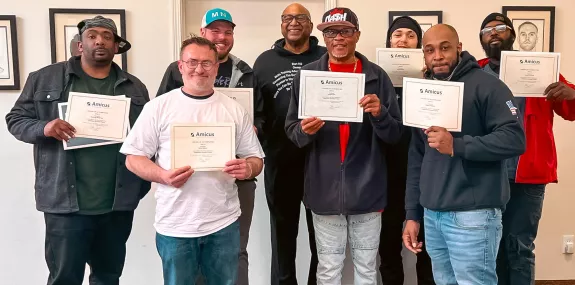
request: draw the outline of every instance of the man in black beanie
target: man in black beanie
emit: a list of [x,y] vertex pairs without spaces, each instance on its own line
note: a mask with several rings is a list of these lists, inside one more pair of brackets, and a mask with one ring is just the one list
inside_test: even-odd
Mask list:
[[[386,164],[393,167],[387,167],[388,187],[388,205],[382,215],[382,229],[380,237],[379,255],[381,259],[380,270],[383,285],[404,284],[403,264],[401,255],[403,226],[406,217],[405,206],[405,199],[407,168],[407,157],[411,136],[411,128],[405,127],[400,143],[392,145],[384,143]],[[394,20],[387,31],[386,48],[421,48],[422,30],[418,22],[409,16],[401,16]],[[424,247],[417,257],[416,267],[418,284],[423,285],[435,284],[433,278],[430,258]],[[402,110],[402,87],[394,87],[397,95],[400,111]],[[423,226],[421,226],[421,239],[423,239]]]
[[[534,284],[535,266],[534,242],[542,212],[545,188],[548,183],[557,183],[557,157],[552,126],[554,113],[567,120],[575,121],[575,87],[560,74],[559,81],[550,85],[545,91],[546,97],[538,98],[514,97],[515,102],[526,133],[527,149],[523,155],[505,160],[510,186],[510,199],[502,216],[503,232],[497,262],[498,285],[527,285]],[[486,17],[481,26],[479,36],[487,58],[477,61],[486,72],[499,77],[501,51],[512,51],[516,35],[512,21],[504,15],[499,13],[492,13]],[[530,110],[528,115],[524,110]]]

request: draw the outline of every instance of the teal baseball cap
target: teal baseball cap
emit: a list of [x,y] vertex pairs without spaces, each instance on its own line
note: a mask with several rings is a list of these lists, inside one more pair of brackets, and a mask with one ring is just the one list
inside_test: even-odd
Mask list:
[[207,11],[204,15],[202,19],[201,28],[205,28],[212,23],[216,21],[226,21],[232,24],[233,27],[237,26],[233,23],[231,14],[227,11],[223,9],[219,8],[215,8]]

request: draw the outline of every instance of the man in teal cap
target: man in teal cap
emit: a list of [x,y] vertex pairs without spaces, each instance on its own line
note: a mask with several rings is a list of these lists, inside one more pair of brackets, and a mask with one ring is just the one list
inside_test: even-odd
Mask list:
[[[200,30],[201,36],[213,42],[217,49],[219,65],[214,87],[233,88],[254,88],[254,123],[258,136],[262,135],[263,115],[263,100],[258,90],[254,85],[254,74],[251,67],[243,61],[230,53],[234,43],[234,30],[236,26],[229,12],[219,7],[206,11],[202,19]],[[256,183],[256,179],[236,180],[241,209],[240,224],[240,247],[238,275],[237,285],[249,285],[248,274],[248,258],[247,247],[254,206]],[[157,93],[160,96],[172,90],[183,86],[182,75],[178,68],[178,60],[168,66]],[[203,284],[199,278],[198,284]]]

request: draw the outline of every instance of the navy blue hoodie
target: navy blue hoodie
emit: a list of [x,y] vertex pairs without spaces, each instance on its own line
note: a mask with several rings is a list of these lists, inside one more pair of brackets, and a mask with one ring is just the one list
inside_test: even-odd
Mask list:
[[505,165],[505,159],[521,155],[525,151],[526,143],[524,131],[513,104],[513,95],[507,86],[497,78],[482,70],[473,56],[464,51],[461,55],[461,61],[451,77],[451,81],[464,83],[462,132],[452,132],[453,140],[454,157],[440,153],[435,149],[429,147],[427,137],[421,129],[414,128],[409,152],[406,202],[407,220],[421,220],[423,215],[421,206],[434,211],[463,211],[487,208],[503,208],[510,198],[509,185]]

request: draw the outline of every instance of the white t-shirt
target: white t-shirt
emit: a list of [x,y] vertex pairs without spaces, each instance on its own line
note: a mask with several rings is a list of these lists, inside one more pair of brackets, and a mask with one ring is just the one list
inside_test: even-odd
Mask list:
[[[217,91],[210,97],[206,99],[194,99],[182,93],[181,89],[175,89],[148,102],[127,137],[120,150],[121,153],[151,157],[156,156],[156,163],[162,168],[167,170],[171,168],[171,158],[170,127],[171,123],[181,123],[234,122],[236,126],[236,155],[242,158],[251,157],[263,158],[264,154],[247,111],[231,98]],[[159,184],[155,193],[155,197],[157,201],[154,225],[158,233],[168,236],[179,237],[198,237],[208,235],[218,231],[228,226],[237,220],[241,213],[235,179],[223,171],[212,171],[208,172],[195,172],[185,184],[180,188]]]

